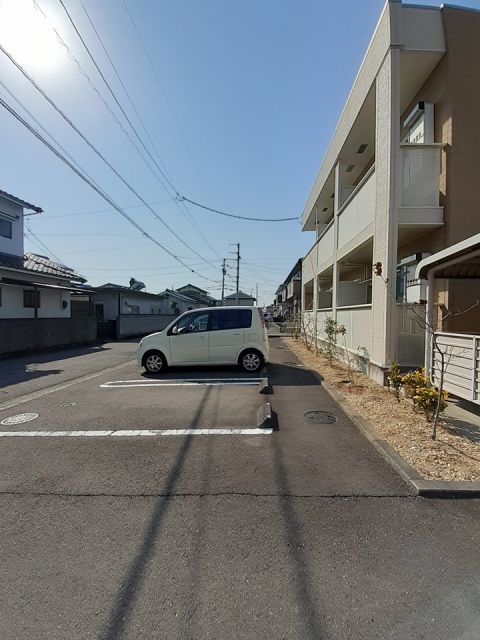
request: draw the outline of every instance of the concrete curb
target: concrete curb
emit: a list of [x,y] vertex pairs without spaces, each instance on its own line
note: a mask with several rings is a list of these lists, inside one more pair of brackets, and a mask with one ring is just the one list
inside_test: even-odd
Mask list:
[[265,401],[259,408],[257,412],[257,429],[270,429],[274,428],[271,404]]
[[272,394],[272,389],[269,383],[268,378],[265,377],[259,382],[258,389],[259,394]]
[[382,456],[413,489],[417,495],[430,498],[475,498],[480,497],[480,481],[445,481],[424,479],[416,470],[397,453],[389,443],[381,438],[373,425],[367,420],[355,412],[354,408],[345,400],[323,379],[319,373],[313,370],[287,345],[292,352],[317,378],[325,390]]

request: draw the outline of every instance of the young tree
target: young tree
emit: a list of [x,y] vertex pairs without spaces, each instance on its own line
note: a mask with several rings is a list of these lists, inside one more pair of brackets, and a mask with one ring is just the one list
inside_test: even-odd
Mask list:
[[[411,304],[409,307],[413,312],[416,317],[417,324],[426,332],[426,339],[432,341],[432,355],[437,351],[440,357],[439,381],[436,398],[436,404],[432,424],[432,440],[436,439],[438,421],[440,413],[445,406],[445,402],[443,390],[445,373],[453,354],[453,350],[447,346],[443,351],[438,343],[438,329],[441,323],[433,318],[429,317],[425,311],[421,315],[417,310],[416,305]],[[385,285],[388,294],[396,301],[396,292],[392,291],[389,285],[389,280],[384,278],[382,274],[382,267],[381,263],[376,263],[373,269],[374,275],[381,278]],[[449,311],[441,320],[442,324],[448,318],[462,315],[468,312],[480,304],[480,300],[475,299],[474,303],[466,309],[457,312]]]

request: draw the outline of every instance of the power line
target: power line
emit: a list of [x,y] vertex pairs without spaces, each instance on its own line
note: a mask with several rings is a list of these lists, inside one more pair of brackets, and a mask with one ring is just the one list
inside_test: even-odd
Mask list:
[[96,94],[109,114],[115,121],[125,136],[156,179],[168,195],[172,195],[163,180],[155,171],[141,151],[124,126],[94,83],[77,58],[71,50],[56,28],[52,25],[48,17],[36,0],[32,0],[36,10],[40,12],[43,17],[49,24],[56,36],[58,41],[65,49],[69,58],[75,63],[80,74],[84,76],[89,86]]
[[110,169],[121,181],[151,212],[183,245],[208,264],[213,265],[177,234],[175,230],[167,223],[163,219],[130,184],[109,161],[74,123],[65,113],[28,73],[21,64],[17,62],[13,56],[0,44],[0,49],[23,75],[55,110],[92,150]]
[[232,214],[206,206],[190,199],[184,196],[179,195],[178,198],[189,203],[195,206],[208,211],[214,213],[232,218],[250,221],[261,222],[282,222],[298,220],[298,216],[296,217],[280,218],[263,218],[242,216],[234,214]]
[[[41,220],[48,220],[56,218],[71,217],[87,215],[101,214],[108,213],[116,213],[115,209],[109,208],[104,209],[90,210],[88,211],[72,212],[60,214],[55,214],[51,215],[47,212],[46,214],[41,217]],[[152,206],[166,203],[174,201],[173,197],[168,199],[148,203]],[[123,205],[122,208],[125,209],[143,208],[146,205],[140,204],[136,205]],[[37,124],[41,125],[37,121]],[[12,93],[12,97],[14,97]]]
[[133,226],[138,230],[147,238],[157,246],[191,272],[196,274],[203,279],[215,282],[215,281],[197,272],[157,240],[150,234],[127,213],[118,205],[99,187],[94,183],[78,169],[61,153],[52,145],[33,127],[25,120],[2,98],[0,98],[0,104],[26,128],[56,156],[63,162],[87,184],[105,200],[108,204],[114,208]]
[[98,185],[94,180],[82,166],[78,163],[58,141],[33,115],[16,97],[0,79],[0,85],[17,104],[37,125],[50,139],[76,167],[80,169],[91,181]]
[[200,180],[206,191],[208,191],[192,152],[190,145],[189,145],[171,102],[160,79],[159,75],[146,46],[143,38],[131,13],[125,0],[123,0],[123,4],[136,34],[139,40],[146,57],[155,77],[161,93],[171,113],[186,149],[190,157],[193,166]]
[[72,26],[91,60],[120,110],[131,128],[134,134],[150,158],[164,178],[174,191],[176,193],[178,193],[167,172],[160,167],[141,138],[137,131],[117,97],[99,66],[85,41],[75,23],[63,1],[64,0],[59,0]]
[[162,164],[166,172],[168,173],[165,165],[151,136],[144,123],[142,118],[135,105],[128,90],[123,81],[96,27],[90,15],[87,10],[83,0],[80,0],[83,9],[94,32],[107,58],[129,101],[137,117],[155,152],[159,160]]
[[177,199],[176,205],[182,213],[187,216],[200,234],[209,248],[218,258],[220,257],[216,250],[211,244],[201,228],[197,223],[186,206],[178,204],[178,200],[179,192],[167,170],[164,161],[163,161],[135,107],[106,49],[84,6],[84,9],[104,50],[132,105],[148,137],[151,142],[160,162],[163,166],[165,171],[160,168],[142,140],[128,116],[99,66],[81,34],[72,17],[64,4],[63,0],[59,0],[69,20],[98,72],[131,128],[135,135],[142,145],[155,165],[176,195]]
[[31,236],[35,239],[39,246],[43,247],[44,251],[45,249],[49,255],[49,256],[53,256],[53,257],[58,263],[63,265],[63,261],[50,250],[37,236],[33,233],[28,224],[26,224],[27,231],[28,231]]

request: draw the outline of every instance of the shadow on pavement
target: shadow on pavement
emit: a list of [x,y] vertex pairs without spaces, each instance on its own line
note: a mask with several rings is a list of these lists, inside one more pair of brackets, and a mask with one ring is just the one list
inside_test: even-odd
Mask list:
[[292,364],[288,364],[273,362],[268,365],[268,376],[270,384],[274,386],[301,386],[320,385],[322,379],[320,375],[309,370],[298,367],[292,359]]
[[93,345],[92,346],[75,348],[66,350],[54,350],[39,354],[33,354],[16,358],[0,359],[0,388],[13,385],[43,377],[60,374],[65,370],[61,368],[39,368],[41,366],[67,359],[107,351],[112,347]]
[[312,578],[304,551],[300,523],[295,514],[291,492],[287,476],[286,468],[278,439],[274,437],[272,447],[274,472],[280,511],[283,523],[285,546],[290,556],[294,583],[294,594],[298,607],[298,616],[304,628],[303,638],[311,640],[322,640],[325,636],[320,617],[320,613],[313,594],[312,583]]
[[[162,526],[164,518],[169,506],[169,497],[173,492],[181,474],[189,450],[194,436],[190,435],[185,438],[174,463],[169,472],[162,491],[162,496],[158,498],[145,531],[137,553],[119,589],[105,630],[100,636],[101,640],[118,640],[123,634],[133,607],[135,599],[140,592],[146,568],[154,549],[155,543]],[[204,408],[212,389],[208,387],[205,392],[192,422],[192,429],[198,425]]]
[[152,374],[146,371],[142,371],[141,376],[148,379],[161,380],[163,377],[169,379],[177,379],[179,380],[191,378],[206,379],[220,379],[224,378],[229,380],[239,378],[255,378],[263,377],[264,373],[264,369],[254,373],[249,373],[242,370],[237,366],[234,365],[230,366],[184,366],[172,367],[159,374]]
[[464,437],[476,443],[480,443],[480,427],[469,422],[460,419],[454,418],[448,416],[444,416],[443,419],[449,426],[452,431],[457,435]]

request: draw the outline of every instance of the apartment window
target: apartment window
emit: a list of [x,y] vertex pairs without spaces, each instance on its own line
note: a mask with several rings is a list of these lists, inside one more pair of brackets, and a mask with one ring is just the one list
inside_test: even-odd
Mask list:
[[7,220],[3,219],[0,218],[0,236],[5,238],[12,239],[12,222]]
[[129,310],[131,314],[139,314],[140,312],[140,307],[137,305],[129,305]]
[[244,328],[248,328],[251,326],[252,318],[252,311],[248,310],[241,310],[237,309],[237,310],[212,311],[212,324],[211,329],[212,331],[221,330],[228,330]]
[[23,290],[23,304],[24,308],[40,308],[40,291],[28,290]]

